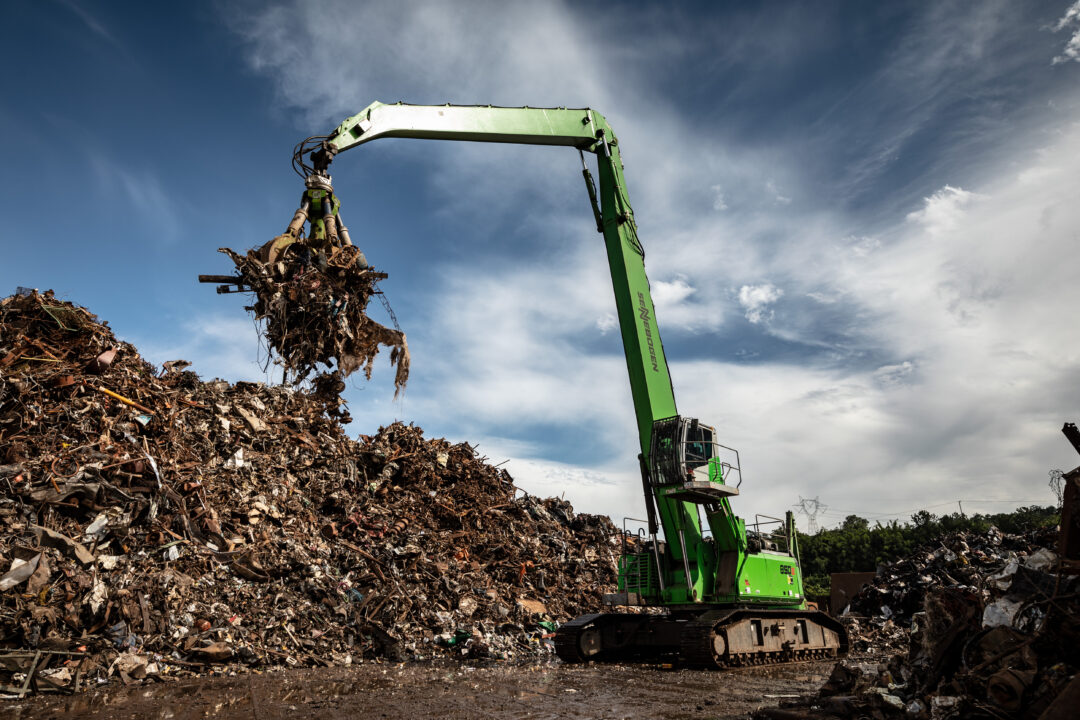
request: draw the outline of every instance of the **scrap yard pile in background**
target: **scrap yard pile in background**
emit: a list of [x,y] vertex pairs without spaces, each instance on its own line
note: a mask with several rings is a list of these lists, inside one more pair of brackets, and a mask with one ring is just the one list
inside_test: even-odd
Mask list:
[[46,294],[30,292],[0,300],[0,683],[5,693],[84,685],[115,675],[125,679],[204,671],[221,664],[335,666],[373,657],[429,657],[436,655],[506,658],[548,654],[555,622],[595,609],[615,581],[615,531],[608,518],[574,513],[568,502],[520,494],[508,473],[489,464],[468,445],[424,438],[421,429],[397,423],[354,441],[343,433],[337,394],[250,383],[204,382],[177,361],[158,371],[86,310]]
[[853,657],[839,662],[818,696],[759,712],[755,717],[773,720],[807,720],[811,718],[933,718],[1014,718],[1054,720],[1073,718],[1080,703],[1080,683],[1074,675],[1080,667],[1080,582],[1075,569],[1058,557],[1056,532],[1046,530],[1011,536],[992,528],[984,534],[954,533],[896,563],[881,567],[872,581],[850,601],[843,617],[852,633]]

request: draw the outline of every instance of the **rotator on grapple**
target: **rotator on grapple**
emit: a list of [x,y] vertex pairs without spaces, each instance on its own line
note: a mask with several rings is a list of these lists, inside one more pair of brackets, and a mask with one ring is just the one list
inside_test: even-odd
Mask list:
[[[281,242],[287,247],[311,212],[319,210],[322,236],[331,244],[349,243],[329,181],[328,166],[336,154],[381,137],[394,137],[561,146],[574,148],[581,154],[582,170],[598,231],[603,234],[629,376],[640,443],[639,463],[647,515],[647,533],[632,541],[624,532],[624,551],[619,561],[618,591],[604,598],[608,605],[665,608],[665,613],[614,612],[585,615],[561,626],[555,637],[557,654],[566,662],[677,659],[687,665],[722,667],[841,655],[848,649],[845,629],[828,615],[806,607],[793,516],[761,518],[749,526],[732,511],[729,499],[739,494],[741,471],[737,452],[718,443],[715,429],[678,413],[644,264],[644,252],[628,197],[618,139],[604,117],[590,109],[384,104],[377,102],[341,123],[329,136],[308,138],[297,146],[293,163],[308,184],[302,205]],[[596,157],[598,187],[585,160],[585,152]]]
[[[325,140],[311,137],[298,145],[294,155],[294,165],[306,184],[300,203],[284,233],[258,248],[244,253],[221,247],[236,267],[236,275],[200,276],[199,281],[221,283],[217,292],[251,292],[256,300],[248,309],[254,314],[268,351],[268,359],[283,366],[283,382],[301,383],[310,379],[315,390],[331,402],[341,401],[336,388],[344,388],[344,378],[362,368],[370,378],[372,364],[381,347],[389,347],[391,364],[396,366],[395,387],[399,392],[408,380],[409,357],[406,339],[378,283],[388,276],[370,267],[363,253],[353,242],[341,216],[340,205],[327,170],[332,151],[324,147]],[[394,326],[391,330],[368,317],[366,310],[370,298],[378,297]],[[304,154],[312,153],[314,166],[304,163]],[[342,402],[336,403],[341,417]]]
[[[261,246],[255,253],[262,263],[271,264],[281,260],[287,252],[303,253],[308,264],[312,262],[325,268],[334,256],[343,252],[352,256],[351,264],[361,269],[369,268],[363,252],[353,245],[348,228],[344,224],[340,211],[340,200],[334,193],[328,167],[334,151],[327,144],[324,137],[311,137],[297,144],[293,156],[293,169],[304,178],[305,186],[300,203],[284,233]],[[242,278],[235,276],[213,275],[199,275],[199,282],[223,284],[218,288],[218,293],[243,292],[248,289]],[[310,155],[313,162],[310,166],[304,162],[304,155]],[[304,235],[305,224],[310,224],[308,235]],[[378,273],[378,280],[386,277],[385,273]]]

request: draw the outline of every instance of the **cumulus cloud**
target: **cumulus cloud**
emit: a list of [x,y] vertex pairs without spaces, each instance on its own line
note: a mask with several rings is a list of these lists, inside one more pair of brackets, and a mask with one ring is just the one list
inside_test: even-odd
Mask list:
[[684,301],[696,292],[695,288],[690,285],[685,277],[680,277],[672,281],[657,281],[652,283],[651,292],[654,302],[658,308],[663,307],[674,306]]
[[768,307],[783,296],[783,290],[770,284],[766,283],[759,285],[744,285],[739,289],[738,298],[739,303],[744,309],[747,320],[753,324],[758,324],[772,319],[775,313]]
[[614,313],[606,313],[596,320],[596,325],[602,334],[606,334],[617,327],[617,319]]
[[[1000,492],[1010,471],[1026,476],[1033,475],[1032,459],[1059,456],[1053,431],[1080,401],[1074,349],[1080,342],[1080,331],[1067,319],[1069,306],[1080,299],[1069,287],[1070,264],[1061,260],[1074,254],[1075,226],[1080,220],[1072,186],[1056,181],[1061,174],[1080,171],[1080,128],[1073,127],[1064,137],[1025,164],[1010,162],[984,189],[993,202],[978,202],[979,195],[948,186],[928,197],[886,248],[866,258],[848,258],[838,276],[850,302],[856,302],[873,321],[868,328],[897,360],[872,370],[873,383],[862,390],[866,403],[891,429],[877,452],[906,454],[921,469],[949,483],[952,494],[990,497]],[[1033,164],[1050,164],[1054,172],[1031,175],[1029,168]]]
[[924,207],[907,215],[908,222],[922,224],[931,235],[942,235],[955,228],[962,218],[970,205],[977,200],[984,199],[984,196],[955,187],[947,185],[924,199]]
[[697,334],[716,329],[722,325],[723,317],[723,310],[715,305],[710,295],[700,293],[695,280],[683,273],[678,273],[673,281],[660,280],[651,282],[651,292],[655,305],[657,321],[663,329]]
[[265,381],[269,379],[260,362],[260,357],[265,358],[250,318],[219,314],[200,314],[180,322],[176,331],[166,339],[149,333],[126,338],[136,346],[147,360],[159,366],[165,361],[180,359],[195,361],[191,369],[204,378],[220,377],[232,381]]

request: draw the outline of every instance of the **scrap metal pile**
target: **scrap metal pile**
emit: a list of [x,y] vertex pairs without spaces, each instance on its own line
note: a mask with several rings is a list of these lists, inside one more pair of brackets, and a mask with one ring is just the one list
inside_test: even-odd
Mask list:
[[[992,528],[984,534],[955,533],[901,561],[880,568],[875,579],[854,598],[845,612],[854,650],[853,657],[840,662],[818,697],[757,713],[758,718],[903,718],[1070,718],[1080,700],[1080,681],[1075,676],[1080,665],[1080,582],[1075,574],[1062,573],[1057,554],[1050,548],[1057,536],[1052,530],[1011,536]],[[1068,714],[1056,714],[1069,705]]]
[[201,380],[181,362],[165,363],[160,373],[84,309],[37,292],[0,300],[0,685],[10,692],[105,678],[207,671],[216,664],[337,666],[372,657],[419,658],[450,654],[508,659],[550,653],[553,624],[600,606],[601,595],[615,583],[615,529],[606,517],[575,514],[567,502],[522,495],[506,472],[488,464],[469,445],[425,438],[420,428],[397,423],[352,441],[332,416],[339,400],[280,386]]
[[255,294],[255,302],[251,309],[262,324],[261,332],[270,350],[296,381],[304,380],[321,366],[333,368],[344,378],[362,367],[368,380],[371,376],[373,364],[381,345],[390,348],[390,364],[396,368],[395,387],[398,392],[406,386],[409,372],[409,352],[405,334],[398,329],[387,328],[366,315],[369,299],[378,292],[377,283],[385,274],[375,272],[368,266],[358,248],[352,245],[318,250],[297,242],[281,247],[274,244],[242,255],[227,248],[219,249],[236,265],[238,286]]

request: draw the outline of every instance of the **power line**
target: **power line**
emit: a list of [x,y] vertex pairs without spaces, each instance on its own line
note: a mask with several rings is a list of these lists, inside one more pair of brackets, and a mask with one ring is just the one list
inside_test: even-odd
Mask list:
[[869,511],[832,508],[828,514],[842,513],[855,514],[903,514],[903,512],[913,512],[945,506],[952,505],[958,502],[967,502],[971,504],[1000,503],[1034,503],[1045,502],[1045,500],[1037,499],[969,499],[961,498],[958,500],[952,500],[917,508],[907,511],[900,511],[892,513],[883,513],[879,511]]
[[950,505],[957,501],[948,501],[912,510],[887,513],[876,511],[868,511],[841,509],[835,509],[827,514],[832,514],[836,513],[844,516],[852,514],[862,516],[891,516],[904,514]]
[[[896,517],[913,514],[917,512],[952,505],[958,502],[967,502],[972,505],[996,503],[1037,504],[1046,501],[1037,499],[960,499],[902,511],[889,512],[854,510],[834,508],[828,511],[822,504],[820,514],[825,517],[836,519],[843,519],[850,515],[855,515],[868,519]],[[801,509],[800,505],[794,506]]]

